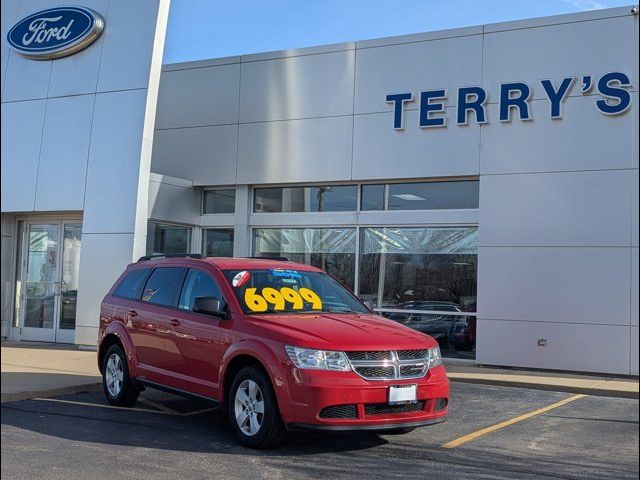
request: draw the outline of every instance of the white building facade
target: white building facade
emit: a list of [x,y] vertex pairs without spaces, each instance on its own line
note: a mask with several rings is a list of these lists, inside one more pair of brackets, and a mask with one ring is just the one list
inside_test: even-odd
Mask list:
[[[129,26],[111,19],[112,0],[102,36],[88,48],[65,59],[38,61],[20,58],[3,42],[2,218],[3,232],[2,314],[3,336],[25,340],[52,340],[94,345],[100,299],[125,265],[141,255],[195,252],[213,256],[282,256],[323,267],[386,316],[438,338],[445,355],[483,364],[638,375],[638,14],[630,7],[350,43],[168,65],[158,66],[166,18],[164,2],[154,5],[143,48],[125,49],[127,42],[117,43],[122,55],[139,55],[146,71],[116,92],[138,91],[139,103],[105,101],[101,107],[101,75],[122,81],[134,73],[105,53],[110,33],[129,36]],[[74,67],[81,60],[99,66],[97,89],[81,90]],[[46,86],[28,86],[34,68],[46,69]],[[47,112],[70,116],[68,121],[48,120]],[[93,117],[77,103],[86,95]],[[108,114],[114,108],[133,108],[131,114]],[[27,11],[14,14],[3,33]],[[68,272],[79,272],[71,289]]]

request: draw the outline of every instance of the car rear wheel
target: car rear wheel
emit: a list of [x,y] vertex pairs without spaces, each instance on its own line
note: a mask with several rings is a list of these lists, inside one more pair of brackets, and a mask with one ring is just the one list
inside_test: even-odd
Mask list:
[[114,344],[107,351],[104,357],[102,370],[103,374],[103,388],[107,401],[111,404],[117,406],[131,406],[136,402],[141,391],[133,385],[129,375],[127,362],[125,353],[120,345]]
[[285,431],[279,412],[274,390],[267,375],[258,368],[254,367],[244,367],[234,378],[227,401],[229,419],[232,426],[240,443],[246,447],[260,449],[277,447],[284,439]]

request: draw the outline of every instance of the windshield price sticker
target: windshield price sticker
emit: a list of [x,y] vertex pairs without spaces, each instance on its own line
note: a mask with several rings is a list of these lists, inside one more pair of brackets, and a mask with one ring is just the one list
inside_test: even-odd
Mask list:
[[261,294],[258,294],[256,288],[247,288],[244,295],[244,299],[245,303],[250,310],[254,312],[266,312],[271,304],[273,311],[283,311],[287,309],[287,304],[291,304],[293,310],[303,310],[305,301],[311,304],[313,310],[322,310],[322,302],[319,296],[313,290],[306,288],[301,288],[297,291],[288,287],[282,287],[278,289],[267,287],[262,289]]

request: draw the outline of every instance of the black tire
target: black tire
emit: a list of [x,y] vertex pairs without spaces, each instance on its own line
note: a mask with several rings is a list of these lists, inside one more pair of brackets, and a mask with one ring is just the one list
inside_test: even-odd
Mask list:
[[[227,408],[229,421],[240,444],[246,447],[256,449],[266,449],[276,447],[282,443],[286,434],[284,425],[281,418],[274,390],[268,377],[260,368],[249,366],[239,371],[233,380],[227,400]],[[260,425],[257,433],[247,434],[241,428],[236,419],[236,393],[245,381],[251,381],[257,384],[264,407]],[[260,414],[256,413],[256,420],[260,422]],[[239,406],[242,410],[244,407]]]
[[405,428],[400,428],[385,430],[380,432],[380,434],[385,435],[402,435],[410,433],[414,431],[416,427],[403,427]]
[[[109,347],[103,359],[102,372],[102,381],[104,394],[108,402],[112,405],[125,407],[133,405],[137,400],[141,390],[133,384],[129,375],[127,360],[125,353],[120,345],[115,344]],[[109,361],[114,355],[119,357],[122,367],[122,378],[121,387],[116,395],[110,391],[107,381],[107,369]]]

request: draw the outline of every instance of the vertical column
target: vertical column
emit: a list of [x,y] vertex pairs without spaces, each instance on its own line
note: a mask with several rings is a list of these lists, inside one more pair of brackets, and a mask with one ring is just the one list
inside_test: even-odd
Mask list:
[[234,252],[234,257],[242,257],[252,255],[252,251],[251,238],[249,224],[249,217],[252,207],[250,204],[250,188],[246,185],[237,185],[236,190],[235,217]]

